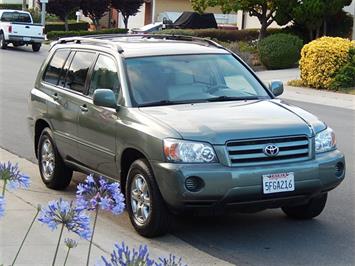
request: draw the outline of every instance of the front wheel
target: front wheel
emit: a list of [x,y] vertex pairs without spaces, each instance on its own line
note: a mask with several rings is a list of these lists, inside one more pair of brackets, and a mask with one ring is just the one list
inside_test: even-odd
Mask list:
[[153,173],[147,161],[142,159],[138,159],[132,164],[128,173],[126,185],[126,200],[127,208],[131,222],[137,232],[144,237],[153,237],[165,234],[168,230],[170,223],[170,214],[167,208],[156,183]]
[[38,52],[40,50],[41,46],[41,44],[39,43],[34,43],[33,45],[32,43],[32,48],[33,52]]
[[3,33],[0,33],[0,48],[2,49],[6,49],[7,48],[7,44],[5,40],[5,38]]
[[313,198],[306,204],[296,206],[288,207],[282,207],[282,209],[286,215],[290,217],[290,218],[299,219],[311,219],[321,214],[325,207],[327,199],[327,193],[325,193]]
[[53,189],[58,190],[62,190],[66,188],[70,184],[72,176],[73,171],[66,166],[57,149],[53,137],[53,133],[49,128],[45,128],[42,132],[39,140],[37,153],[38,155],[38,162],[41,176],[42,180],[47,187]]

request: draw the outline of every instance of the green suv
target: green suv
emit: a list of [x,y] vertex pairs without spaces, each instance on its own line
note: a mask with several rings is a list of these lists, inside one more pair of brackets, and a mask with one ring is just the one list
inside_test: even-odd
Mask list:
[[335,136],[331,128],[310,113],[275,98],[283,92],[282,82],[273,81],[267,87],[238,56],[210,40],[189,37],[162,35],[108,35],[100,37],[82,38],[77,37],[61,39],[53,44],[48,57],[41,68],[30,96],[29,121],[42,180],[51,189],[65,189],[71,181],[73,170],[105,176],[113,180],[119,180],[125,196],[127,208],[132,224],[139,234],[148,237],[160,235],[168,231],[173,214],[204,211],[219,212],[231,209],[242,212],[254,212],[270,208],[281,208],[288,216],[298,219],[308,219],[318,216],[325,207],[328,192],[341,183],[345,175],[345,157],[336,147]]

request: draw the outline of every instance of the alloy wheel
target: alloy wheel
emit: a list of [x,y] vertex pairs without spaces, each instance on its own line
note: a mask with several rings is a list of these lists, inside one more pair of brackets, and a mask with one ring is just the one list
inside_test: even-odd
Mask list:
[[55,157],[54,153],[53,146],[49,139],[46,139],[43,143],[41,149],[41,165],[43,177],[48,180],[50,180],[52,177],[54,171],[55,165]]
[[133,179],[132,181],[130,194],[132,211],[135,221],[140,225],[144,225],[150,216],[151,212],[151,202],[149,190],[147,182],[144,176],[140,174],[137,174]]

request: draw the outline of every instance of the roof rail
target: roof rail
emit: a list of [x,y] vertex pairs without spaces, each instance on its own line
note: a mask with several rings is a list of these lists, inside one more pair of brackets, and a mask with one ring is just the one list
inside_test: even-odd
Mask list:
[[58,44],[62,44],[70,42],[76,43],[77,44],[86,43],[101,44],[106,45],[116,50],[117,49],[119,53],[122,53],[124,51],[121,46],[120,46],[116,43],[113,42],[109,40],[100,39],[89,37],[69,37],[65,38],[62,38],[55,42],[51,47],[51,48],[56,45]]
[[[86,43],[101,44],[109,46],[114,49],[117,49],[119,53],[123,53],[124,51],[122,47],[116,43],[113,39],[118,38],[135,38],[140,37],[143,39],[152,39],[173,40],[182,41],[195,42],[200,44],[209,46],[213,46],[217,48],[225,49],[223,46],[212,40],[205,38],[196,37],[192,36],[161,34],[105,34],[101,35],[93,35],[86,37],[72,37],[62,38],[55,42],[51,44],[51,48],[58,44],[62,44],[72,42],[77,44]],[[112,38],[110,39],[104,39],[106,38]]]
[[165,34],[104,34],[102,35],[92,35],[91,37],[96,39],[97,40],[103,40],[106,38],[135,38],[139,37],[149,39],[160,39],[184,41],[196,42],[209,45],[214,46],[218,48],[224,48],[223,46],[212,40],[205,38],[190,36],[183,35]]

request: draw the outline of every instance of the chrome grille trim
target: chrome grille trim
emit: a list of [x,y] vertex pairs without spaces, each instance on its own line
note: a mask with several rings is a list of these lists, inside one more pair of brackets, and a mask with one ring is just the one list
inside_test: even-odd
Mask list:
[[[279,162],[295,162],[310,159],[311,143],[307,136],[302,135],[300,136],[294,136],[280,137],[256,139],[236,140],[228,141],[226,144],[226,149],[231,166],[240,166],[264,164],[270,164],[276,161]],[[264,148],[270,144],[275,144],[279,149],[278,155],[274,157],[267,156],[264,152]]]

